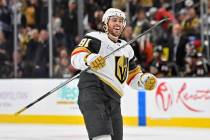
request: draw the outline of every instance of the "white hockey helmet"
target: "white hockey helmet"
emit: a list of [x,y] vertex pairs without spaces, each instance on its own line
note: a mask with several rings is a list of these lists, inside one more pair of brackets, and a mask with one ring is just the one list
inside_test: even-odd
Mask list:
[[119,9],[115,8],[110,8],[106,10],[102,18],[102,22],[106,25],[107,25],[109,18],[112,16],[122,17],[123,19],[123,25],[125,28],[126,24],[126,17],[124,12]]

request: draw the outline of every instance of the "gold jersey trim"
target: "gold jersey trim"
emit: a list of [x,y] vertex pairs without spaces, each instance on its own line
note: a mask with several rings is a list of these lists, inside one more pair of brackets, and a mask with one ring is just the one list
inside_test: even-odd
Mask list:
[[100,76],[96,76],[106,84],[112,88],[116,93],[122,97],[124,94],[113,85],[109,82],[103,78],[100,77]]
[[129,72],[128,78],[127,81],[128,85],[134,77],[139,73],[142,73],[142,71],[140,67],[141,66],[137,66],[136,68],[130,71]]
[[79,48],[75,48],[72,53],[71,56],[72,56],[78,53],[83,52],[91,53],[90,50],[86,49],[88,48],[82,47],[77,47]]

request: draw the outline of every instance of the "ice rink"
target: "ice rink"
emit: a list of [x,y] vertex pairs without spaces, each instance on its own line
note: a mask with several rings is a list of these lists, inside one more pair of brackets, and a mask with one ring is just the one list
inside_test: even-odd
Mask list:
[[[61,125],[37,125],[9,124],[0,124],[0,140],[88,140],[86,131],[84,126]],[[143,127],[124,127],[124,140],[202,140],[210,140],[210,129],[187,128],[173,128]]]

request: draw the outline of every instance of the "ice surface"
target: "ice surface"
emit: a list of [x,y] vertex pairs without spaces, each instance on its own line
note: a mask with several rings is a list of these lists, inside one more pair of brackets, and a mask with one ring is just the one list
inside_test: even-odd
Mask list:
[[[0,140],[88,140],[86,130],[84,126],[60,125],[42,125],[20,124],[0,124]],[[210,140],[210,129],[186,128],[169,128],[163,127],[165,128],[159,127],[124,127],[124,140],[202,140]]]

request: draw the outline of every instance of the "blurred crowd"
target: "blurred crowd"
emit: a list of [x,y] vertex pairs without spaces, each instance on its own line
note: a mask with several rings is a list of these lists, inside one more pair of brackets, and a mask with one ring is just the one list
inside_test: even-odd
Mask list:
[[[170,0],[84,0],[84,15],[83,22],[85,33],[95,30],[102,31],[103,27],[101,20],[104,12],[107,8],[114,7],[119,8],[127,13],[128,23],[121,37],[128,41],[147,30],[153,25],[164,18],[170,18],[170,20],[157,27],[152,31],[131,44],[135,52],[136,58],[136,62],[140,64],[143,71],[147,71],[152,73],[159,77],[199,77],[210,76],[210,63],[206,55],[206,48],[210,46],[207,39],[202,44],[201,37],[201,24],[200,3],[196,0],[176,0],[174,6]],[[0,78],[14,78],[14,62],[17,62],[17,69],[16,78],[45,78],[50,77],[49,72],[49,48],[48,15],[48,0],[0,0]],[[71,52],[79,42],[81,38],[78,32],[78,18],[77,14],[78,6],[77,0],[53,0],[53,13],[52,24],[53,46],[53,78],[65,78],[70,77],[79,72],[71,66],[70,60]],[[14,23],[17,23],[17,51],[14,51]],[[14,16],[15,10],[17,12],[15,20]]]

